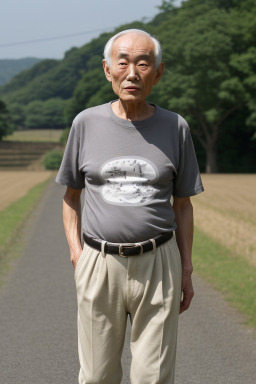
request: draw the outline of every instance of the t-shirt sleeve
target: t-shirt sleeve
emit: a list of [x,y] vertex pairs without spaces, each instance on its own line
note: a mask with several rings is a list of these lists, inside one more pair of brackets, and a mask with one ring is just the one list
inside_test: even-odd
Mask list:
[[68,139],[64,154],[61,165],[56,178],[56,182],[74,189],[82,189],[85,187],[84,176],[83,172],[80,169],[79,164],[80,144],[79,133],[76,126],[75,121],[71,128]]
[[202,183],[198,164],[193,143],[189,127],[185,120],[181,118],[180,136],[179,151],[179,163],[178,167],[177,172],[174,178],[174,182],[173,195],[180,198],[189,197],[200,193],[204,191]]

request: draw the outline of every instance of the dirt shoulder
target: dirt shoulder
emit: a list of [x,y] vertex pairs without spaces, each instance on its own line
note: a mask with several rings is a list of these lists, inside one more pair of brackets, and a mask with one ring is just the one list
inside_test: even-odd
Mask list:
[[8,207],[12,203],[16,201],[21,198],[27,194],[29,190],[38,184],[45,181],[55,174],[51,171],[0,171],[1,188],[0,191],[0,211],[1,211]]

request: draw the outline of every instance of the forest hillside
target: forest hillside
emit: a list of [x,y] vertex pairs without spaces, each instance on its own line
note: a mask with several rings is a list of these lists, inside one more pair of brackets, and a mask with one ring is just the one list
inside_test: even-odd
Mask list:
[[14,76],[23,71],[30,68],[35,64],[42,60],[38,58],[34,58],[28,57],[27,58],[17,59],[0,59],[0,85],[3,85],[9,82]]

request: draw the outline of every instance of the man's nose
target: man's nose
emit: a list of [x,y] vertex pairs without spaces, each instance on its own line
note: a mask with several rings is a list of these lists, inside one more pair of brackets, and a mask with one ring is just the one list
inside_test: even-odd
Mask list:
[[132,81],[139,78],[137,71],[135,66],[131,65],[130,67],[129,65],[128,72],[126,79]]

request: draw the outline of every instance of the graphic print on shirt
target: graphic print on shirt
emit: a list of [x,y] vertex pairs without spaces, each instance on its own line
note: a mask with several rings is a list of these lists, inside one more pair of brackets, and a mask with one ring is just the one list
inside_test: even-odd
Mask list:
[[157,167],[148,160],[143,158],[132,156],[134,157],[122,157],[111,159],[103,164],[100,169],[100,176],[104,182],[104,184],[101,189],[101,195],[105,201],[111,204],[115,204],[128,206],[133,205],[143,205],[149,203],[154,197],[157,191],[153,184],[157,181],[158,177]]

